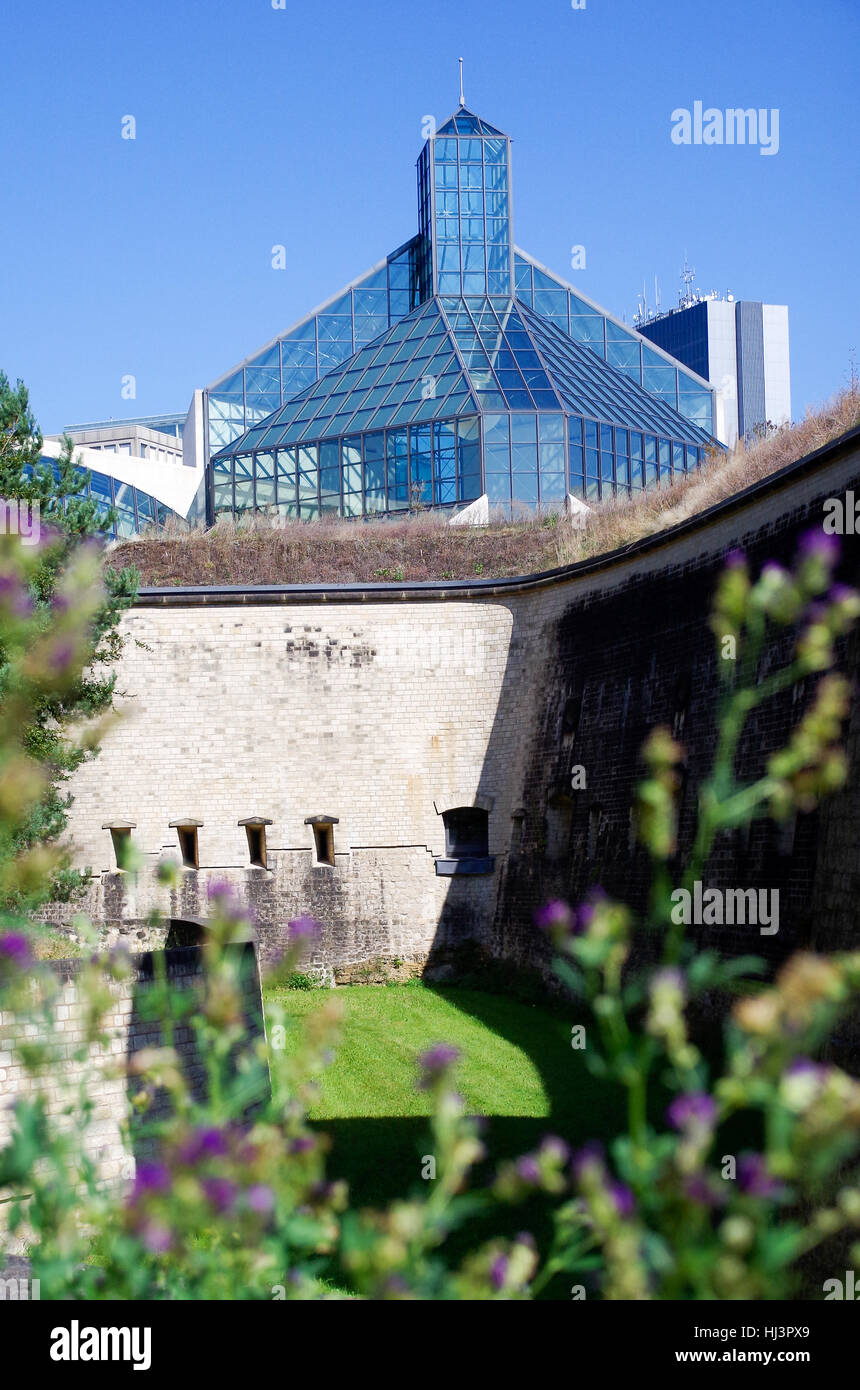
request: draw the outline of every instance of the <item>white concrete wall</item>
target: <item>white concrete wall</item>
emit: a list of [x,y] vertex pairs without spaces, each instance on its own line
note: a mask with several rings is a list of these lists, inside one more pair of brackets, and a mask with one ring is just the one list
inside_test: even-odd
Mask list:
[[791,421],[790,359],[788,306],[763,305],[763,338],[765,385],[765,404],[766,418],[776,426]]

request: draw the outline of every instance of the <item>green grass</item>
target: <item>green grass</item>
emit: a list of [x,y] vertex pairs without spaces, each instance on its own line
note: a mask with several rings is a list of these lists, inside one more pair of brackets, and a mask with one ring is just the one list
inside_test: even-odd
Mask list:
[[[345,1003],[344,1039],[334,1061],[322,1080],[322,1100],[312,1113],[312,1119],[426,1116],[431,1108],[427,1095],[415,1089],[417,1055],[438,1041],[453,1044],[462,1051],[457,1081],[471,1111],[485,1115],[550,1117],[551,1098],[538,1066],[520,1045],[526,1030],[542,1035],[543,1045],[566,1071],[570,1064],[567,1020],[510,1000],[457,989],[438,991],[423,987],[358,985],[339,988],[336,996]],[[320,993],[279,990],[276,997],[288,1009],[297,1034],[302,1019],[320,1006]]]
[[[574,1006],[546,1006],[460,987],[431,987],[415,982],[403,985],[339,987],[336,995],[345,1005],[343,1038],[333,1062],[320,1079],[320,1101],[311,1113],[312,1126],[329,1135],[328,1176],[348,1181],[352,1205],[380,1207],[425,1187],[420,1175],[423,1156],[432,1153],[428,1124],[429,1097],[416,1089],[418,1054],[435,1043],[446,1042],[461,1049],[455,1079],[471,1113],[486,1116],[484,1139],[489,1158],[474,1171],[472,1186],[482,1186],[501,1160],[533,1150],[545,1133],[559,1134],[574,1148],[593,1138],[606,1140],[625,1124],[623,1099],[616,1088],[589,1075],[582,1052],[571,1048],[571,1027],[578,1022]],[[551,1231],[547,1202],[539,1198],[471,1220],[446,1243],[446,1256],[453,1263],[491,1237],[530,1230],[545,1250]],[[325,994],[279,987],[270,994],[287,1011],[287,1044],[299,1038],[303,1019],[321,1006]],[[561,1276],[545,1290],[548,1298],[569,1297]]]
[[[572,1008],[539,1006],[505,996],[456,987],[442,988],[412,985],[346,986],[336,992],[345,1005],[343,1039],[333,1062],[321,1079],[320,1101],[311,1114],[313,1124],[333,1140],[328,1166],[331,1177],[346,1178],[357,1205],[378,1205],[404,1196],[418,1185],[422,1155],[428,1154],[428,1097],[416,1088],[418,1054],[436,1042],[457,1045],[462,1054],[455,1077],[470,1111],[487,1117],[485,1142],[493,1164],[528,1151],[547,1133],[558,1133],[573,1146],[615,1133],[624,1116],[618,1091],[588,1074],[582,1053],[571,1048],[571,1026],[578,1021]],[[304,1017],[321,1006],[321,993],[278,989],[272,995],[286,1009],[296,1041]],[[485,1164],[478,1181],[491,1170]]]

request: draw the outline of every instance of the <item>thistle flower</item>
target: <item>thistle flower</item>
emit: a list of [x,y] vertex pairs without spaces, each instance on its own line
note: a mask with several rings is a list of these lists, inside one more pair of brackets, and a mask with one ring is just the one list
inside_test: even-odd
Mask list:
[[416,1087],[420,1090],[429,1090],[445,1078],[450,1068],[459,1060],[460,1052],[457,1048],[444,1044],[439,1044],[420,1055],[418,1059],[420,1074]]
[[766,1160],[763,1155],[755,1153],[746,1153],[739,1156],[737,1163],[737,1181],[739,1190],[749,1196],[763,1198],[775,1197],[783,1191],[782,1184],[769,1173]]
[[275,1207],[275,1194],[267,1184],[255,1184],[248,1188],[245,1194],[245,1201],[250,1210],[259,1215],[268,1215]]
[[291,944],[310,943],[318,939],[322,930],[321,922],[308,915],[289,921],[288,926],[289,937]]
[[237,1193],[237,1184],[227,1177],[212,1177],[204,1179],[201,1185],[206,1196],[210,1203],[216,1211],[222,1214],[227,1212],[233,1207]]
[[166,1165],[160,1162],[145,1162],[138,1164],[130,1201],[135,1203],[143,1194],[156,1193],[165,1193],[169,1191],[171,1186],[171,1174]]
[[605,1169],[605,1152],[602,1144],[598,1141],[589,1141],[573,1154],[571,1162],[571,1169],[574,1177],[578,1182],[589,1172],[603,1173]]
[[140,1235],[141,1240],[146,1249],[153,1254],[165,1254],[172,1248],[173,1238],[169,1228],[158,1222],[150,1221],[143,1228]]
[[801,538],[798,547],[798,559],[795,572],[798,585],[805,594],[811,597],[825,592],[830,584],[832,572],[839,560],[841,552],[841,543],[838,536],[824,532],[820,527],[806,532]]
[[0,965],[5,964],[23,969],[30,965],[33,957],[29,940],[23,933],[9,932],[0,936]]
[[231,900],[236,895],[233,887],[227,880],[213,880],[207,884],[207,898],[211,901],[219,903],[223,903]]
[[625,1219],[630,1219],[635,1214],[635,1199],[632,1189],[627,1185],[617,1181],[608,1184],[608,1190],[619,1216]]
[[187,1140],[181,1146],[179,1152],[180,1161],[187,1166],[194,1166],[199,1162],[209,1158],[224,1156],[228,1151],[228,1143],[224,1132],[216,1127],[207,1127],[198,1130]]
[[673,1128],[679,1131],[702,1129],[711,1130],[716,1122],[717,1106],[713,1098],[705,1092],[692,1092],[677,1096],[669,1106],[666,1113],[668,1121]]
[[681,1188],[685,1197],[693,1203],[710,1208],[714,1208],[725,1204],[727,1199],[724,1191],[714,1185],[706,1174],[700,1171],[686,1175]]
[[566,902],[559,900],[552,900],[537,910],[534,915],[535,924],[542,931],[546,932],[556,946],[562,945],[565,940],[579,930],[577,916]]

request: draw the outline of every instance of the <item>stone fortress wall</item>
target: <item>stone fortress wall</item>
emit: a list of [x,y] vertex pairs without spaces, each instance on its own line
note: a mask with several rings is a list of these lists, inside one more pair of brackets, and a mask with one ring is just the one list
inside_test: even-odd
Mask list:
[[[667,723],[687,746],[681,842],[691,835],[696,786],[710,764],[714,743],[715,644],[707,625],[711,594],[726,551],[742,545],[756,566],[769,558],[790,562],[800,534],[821,523],[824,500],[860,486],[859,431],[700,516],[613,555],[542,575],[504,581],[336,587],[144,590],[123,623],[127,640],[118,679],[119,720],[103,740],[101,754],[74,774],[69,832],[73,863],[94,873],[82,903],[52,905],[44,916],[61,925],[81,909],[138,949],[163,943],[166,931],[147,922],[156,907],[167,921],[205,924],[209,882],[230,880],[255,912],[260,960],[277,953],[291,918],[310,913],[324,924],[315,966],[346,980],[382,960],[396,970],[446,964],[464,945],[524,966],[542,964],[543,950],[532,923],[534,908],[551,896],[579,897],[594,882],[641,903],[647,866],[632,840],[630,810],[642,743],[654,724]],[[711,866],[713,884],[779,887],[783,906],[779,935],[766,944],[778,956],[801,940],[848,944],[860,874],[860,710],[855,707],[849,732],[851,786],[820,810],[776,831],[764,823],[722,845]],[[471,874],[447,872],[444,813],[464,806],[487,812],[486,857]],[[761,711],[741,751],[742,771],[752,776],[796,722],[812,687]],[[178,820],[197,821],[198,868],[184,869],[179,889],[157,883],[159,861],[178,858]],[[145,866],[135,880],[117,871],[109,825],[128,821]],[[265,819],[266,868],[252,866],[244,819]],[[312,818],[332,818],[334,864],[318,862]],[[846,538],[842,574],[851,583],[860,578],[857,541]],[[762,943],[727,930],[730,948],[761,950]],[[584,767],[586,788],[571,789],[572,767]],[[844,660],[854,670],[858,646],[852,640]]]

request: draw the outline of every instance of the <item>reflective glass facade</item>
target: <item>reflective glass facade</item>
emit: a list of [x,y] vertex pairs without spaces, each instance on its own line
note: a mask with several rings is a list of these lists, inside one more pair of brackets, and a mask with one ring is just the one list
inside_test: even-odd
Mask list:
[[374,339],[426,297],[420,293],[418,256],[420,237],[415,237],[349,288],[207,389],[209,455],[243,434],[246,428],[268,416],[273,410]]
[[347,290],[208,389],[209,514],[275,509],[287,516],[309,519],[330,511],[352,518],[402,510],[418,503],[449,508],[488,493],[491,505],[512,513],[523,507],[559,508],[568,491],[590,499],[651,486],[699,464],[712,441],[712,394],[708,386],[514,248],[510,194],[510,140],[463,107],[426,142],[418,161],[419,234]]

